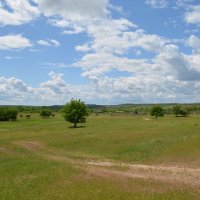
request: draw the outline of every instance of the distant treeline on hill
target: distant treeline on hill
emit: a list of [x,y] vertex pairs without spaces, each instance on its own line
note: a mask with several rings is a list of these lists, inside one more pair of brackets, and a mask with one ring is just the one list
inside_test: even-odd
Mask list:
[[45,106],[24,106],[18,105],[20,106],[16,105],[2,105],[1,104],[0,109],[1,107],[14,108],[18,110],[18,112],[31,113],[41,113],[39,112],[43,109],[49,109],[53,111],[53,112],[57,112],[61,110],[64,107],[61,105]]
[[[109,105],[105,105],[87,104],[90,113],[120,113],[139,114],[149,114],[151,109],[155,104],[129,104]],[[18,106],[2,105],[0,108],[3,107],[12,108],[16,109],[20,113],[39,113],[43,109],[49,109],[53,112],[61,112],[61,109],[62,111],[64,105],[41,106]],[[175,104],[158,104],[164,108],[165,114],[173,114],[174,112],[174,107],[178,105],[179,106],[180,106],[182,110],[186,111],[188,113],[200,113],[200,103],[186,104],[177,104],[173,103]]]

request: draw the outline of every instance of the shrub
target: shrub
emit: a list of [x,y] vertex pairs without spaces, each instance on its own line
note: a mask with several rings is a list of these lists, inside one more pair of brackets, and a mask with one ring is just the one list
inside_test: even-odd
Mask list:
[[43,118],[48,118],[52,115],[52,111],[48,109],[42,109],[40,112],[40,116]]

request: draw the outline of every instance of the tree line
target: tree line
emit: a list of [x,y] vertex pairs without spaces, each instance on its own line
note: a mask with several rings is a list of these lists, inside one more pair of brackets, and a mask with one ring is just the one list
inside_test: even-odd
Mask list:
[[[74,127],[76,127],[78,123],[82,123],[86,122],[86,118],[89,114],[94,112],[94,105],[92,105],[92,109],[89,109],[87,105],[82,101],[80,100],[76,100],[72,99],[71,101],[66,104],[67,105],[60,107],[60,105],[58,110],[58,106],[50,107],[27,107],[23,106],[13,107],[4,107],[6,106],[0,107],[0,121],[16,121],[18,113],[24,111],[25,113],[29,110],[30,111],[34,111],[40,114],[41,118],[45,118],[54,117],[55,114],[52,112],[56,112],[58,111],[62,112],[64,119],[74,124]],[[164,116],[164,114],[173,114],[177,117],[181,116],[185,117],[189,115],[191,111],[192,112],[197,111],[200,107],[199,105],[199,107],[195,105],[187,106],[189,105],[172,105],[174,106],[168,105],[157,105],[147,106],[143,105],[142,107],[135,107],[131,108],[130,105],[124,105],[124,107],[115,106],[106,107],[96,106],[96,108],[95,112],[111,113],[110,108],[111,109],[115,108],[116,109],[111,111],[116,113],[118,108],[122,110],[117,112],[125,112],[126,114],[129,109],[129,113],[133,113],[135,114],[133,115],[144,114],[150,114],[156,118],[161,117],[159,116]],[[27,119],[31,118],[29,114]],[[23,117],[22,113],[19,117]],[[122,109],[124,108],[125,110]]]

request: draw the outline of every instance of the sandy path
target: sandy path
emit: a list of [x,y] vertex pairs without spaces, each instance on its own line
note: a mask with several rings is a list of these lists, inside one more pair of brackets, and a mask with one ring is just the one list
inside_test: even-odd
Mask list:
[[60,162],[66,162],[71,164],[84,170],[87,174],[100,177],[107,178],[112,178],[116,177],[125,178],[135,178],[157,180],[172,183],[180,183],[185,184],[196,187],[200,187],[200,169],[184,167],[172,166],[147,165],[139,164],[125,163],[113,161],[91,160],[83,160],[65,157],[62,151],[54,149],[49,149],[42,144],[38,142],[34,141],[20,141],[14,143],[20,146],[35,153],[45,159],[52,160]]
[[200,186],[200,169],[196,169],[171,166],[171,167],[167,166],[149,165],[135,164],[123,163],[117,164],[114,162],[108,162],[92,161],[88,162],[88,164],[93,167],[88,167],[88,171],[92,170],[91,171],[92,174],[96,174],[98,176],[103,176],[107,175],[110,176],[122,176],[132,178],[150,179],[163,181],[173,183],[179,183],[188,184],[194,186]]

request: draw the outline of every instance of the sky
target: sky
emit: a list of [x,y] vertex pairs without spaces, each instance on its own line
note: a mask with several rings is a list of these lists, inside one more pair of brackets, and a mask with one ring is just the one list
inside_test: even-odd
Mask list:
[[200,102],[200,0],[55,0],[0,0],[0,105],[61,105],[73,98],[82,100],[89,104],[104,104],[102,105],[129,103],[187,103]]

